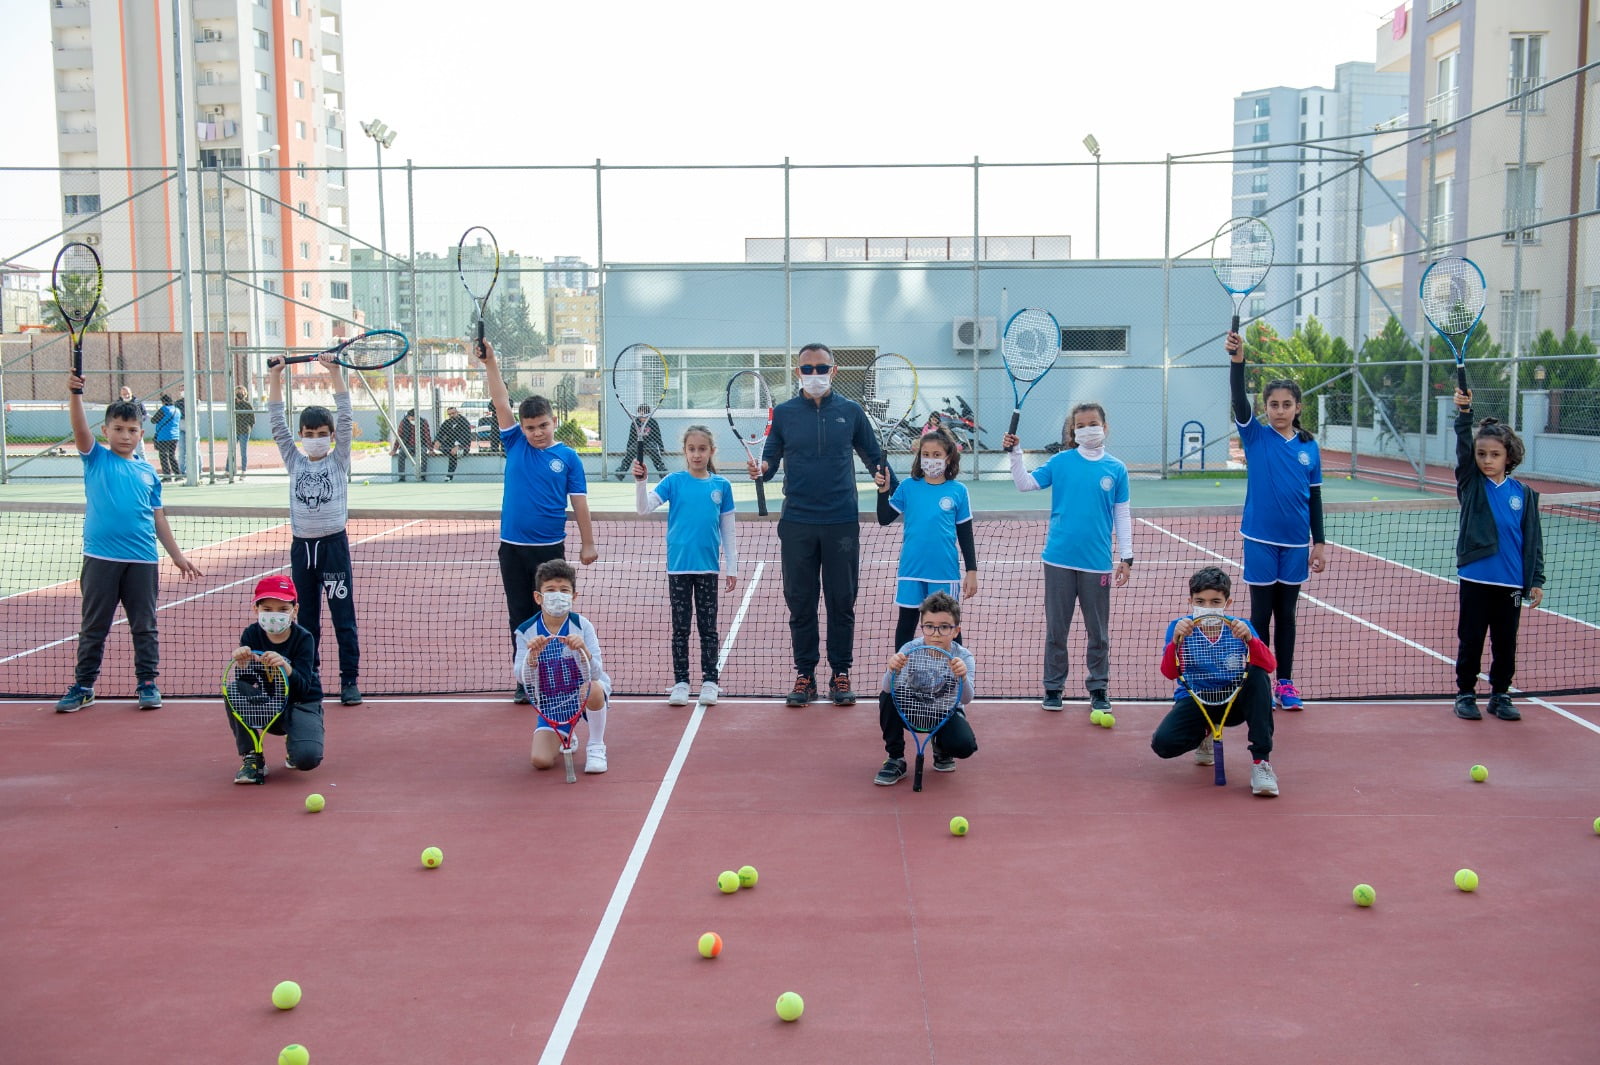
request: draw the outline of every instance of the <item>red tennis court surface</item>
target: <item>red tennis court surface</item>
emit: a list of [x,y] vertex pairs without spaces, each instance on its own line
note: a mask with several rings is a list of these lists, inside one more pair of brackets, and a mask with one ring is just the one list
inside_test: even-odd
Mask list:
[[[233,787],[234,753],[219,704],[193,700],[143,714],[108,700],[69,718],[36,703],[0,703],[0,818],[8,845],[0,1028],[7,1062],[273,1062],[284,1044],[305,1043],[314,1063],[799,1062],[1593,1063],[1600,1040],[1600,910],[1594,905],[1600,842],[1589,824],[1600,812],[1600,705],[1575,703],[1566,716],[1529,700],[1522,723],[1456,721],[1445,705],[1322,704],[1278,720],[1279,799],[1251,798],[1242,733],[1230,732],[1232,787],[1213,788],[1210,770],[1148,752],[1161,705],[1122,703],[1114,731],[1091,727],[1079,707],[1056,716],[1023,704],[974,704],[980,752],[952,775],[930,773],[924,792],[869,783],[881,757],[874,706],[786,711],[769,702],[726,702],[701,714],[635,701],[616,705],[608,734],[611,772],[572,784],[528,769],[529,710],[491,699],[329,706],[327,762],[309,775],[282,770],[278,738],[266,787]],[[749,862],[761,871],[757,888],[721,896],[715,874]],[[805,1017],[783,1025],[772,1004],[785,989],[805,996]],[[277,1012],[268,995],[285,978],[306,991],[297,1010]],[[723,935],[723,956],[702,961],[694,943],[708,929]],[[1360,881],[1376,887],[1376,906],[1356,909],[1349,892]],[[1452,887],[1460,866],[1482,875],[1475,895]],[[417,856],[427,844],[443,848],[444,865],[423,871]],[[955,813],[973,822],[965,839],[946,831]],[[324,813],[302,811],[312,790],[329,798]],[[1473,762],[1490,767],[1488,783],[1469,782]]]

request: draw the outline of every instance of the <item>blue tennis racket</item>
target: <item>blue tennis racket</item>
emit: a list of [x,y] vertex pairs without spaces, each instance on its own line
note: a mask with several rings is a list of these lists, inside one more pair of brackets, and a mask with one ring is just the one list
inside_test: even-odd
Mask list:
[[1038,309],[1026,308],[1015,313],[1007,323],[1001,341],[1002,358],[1013,389],[1014,405],[1010,420],[1009,435],[1015,436],[1019,425],[1021,409],[1026,397],[1055,364],[1061,348],[1061,334],[1058,322],[1050,312]]
[[1480,321],[1486,307],[1486,282],[1481,269],[1470,259],[1452,256],[1438,260],[1430,265],[1421,279],[1419,290],[1420,302],[1430,325],[1450,345],[1456,364],[1458,385],[1463,394],[1469,391],[1465,369],[1465,355],[1470,335]]
[[905,663],[892,679],[891,696],[897,712],[915,740],[916,750],[913,791],[921,791],[926,746],[959,707],[963,682],[952,671],[953,656],[940,648],[924,645],[909,652]]
[[1261,284],[1271,267],[1274,254],[1274,239],[1269,227],[1258,218],[1241,216],[1230,219],[1216,232],[1211,245],[1212,268],[1217,279],[1233,300],[1233,311],[1230,332],[1238,333],[1244,299]]

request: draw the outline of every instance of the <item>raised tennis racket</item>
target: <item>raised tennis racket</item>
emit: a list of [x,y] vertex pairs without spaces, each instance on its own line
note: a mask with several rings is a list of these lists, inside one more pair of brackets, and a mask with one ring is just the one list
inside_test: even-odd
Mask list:
[[485,227],[473,226],[464,233],[458,245],[457,254],[458,273],[463,286],[476,307],[476,354],[480,360],[486,357],[485,338],[486,307],[498,278],[500,259],[497,241],[492,232]]
[[908,419],[919,395],[918,377],[915,365],[905,356],[895,353],[886,353],[876,357],[868,368],[868,396],[863,406],[873,421],[882,448],[887,454],[888,442],[897,428]]
[[257,655],[251,660],[242,664],[230,657],[223,675],[221,686],[228,712],[250,732],[253,752],[261,756],[264,734],[284,714],[288,706],[288,677],[280,667],[263,665]]
[[363,333],[321,353],[273,358],[268,360],[268,366],[287,365],[315,361],[325,354],[333,357],[332,361],[349,369],[362,370],[382,369],[399,361],[409,352],[409,342],[403,333],[391,330],[376,330]]
[[1022,405],[1030,392],[1054,365],[1060,352],[1061,334],[1057,320],[1049,311],[1026,308],[1015,313],[1007,323],[1001,341],[1002,356],[1013,391],[1014,403],[1008,432],[1014,437],[1019,424]]
[[[734,375],[727,384],[725,406],[728,421],[751,463],[759,464],[760,448],[771,429],[773,401],[770,387],[764,377],[756,370],[744,370]],[[755,482],[759,515],[768,515],[764,479],[757,477]]]
[[1271,267],[1274,254],[1274,239],[1270,229],[1262,220],[1252,217],[1235,217],[1224,223],[1213,238],[1210,251],[1213,271],[1219,282],[1232,298],[1233,310],[1230,332],[1238,333],[1244,298],[1261,284]]
[[1223,731],[1232,708],[1245,682],[1249,660],[1249,646],[1234,634],[1229,623],[1232,619],[1217,614],[1197,618],[1194,628],[1179,647],[1180,685],[1199,708],[1208,725],[1213,746],[1215,785],[1226,785],[1223,744]]
[[[103,271],[98,255],[90,245],[73,241],[64,246],[56,257],[52,273],[52,294],[56,305],[66,323],[72,347],[72,370],[74,376],[83,377],[82,355],[83,337],[100,304],[103,288]],[[73,393],[82,394],[82,388],[73,388]]]
[[668,377],[666,359],[659,350],[649,344],[637,343],[629,346],[618,354],[612,368],[612,387],[619,403],[635,428],[635,461],[643,464],[647,435],[651,416],[665,398]]
[[573,742],[576,725],[584,713],[592,682],[592,671],[589,657],[585,650],[570,648],[560,637],[551,637],[537,656],[530,654],[523,660],[520,679],[541,720],[559,734],[567,783],[577,781],[573,758]]
[[1486,283],[1482,271],[1471,259],[1452,256],[1437,260],[1425,271],[1420,282],[1419,295],[1423,310],[1431,326],[1450,345],[1456,364],[1458,386],[1463,393],[1469,391],[1465,367],[1465,355],[1470,335],[1481,319],[1486,305]]
[[925,749],[934,736],[960,705],[962,682],[952,671],[953,656],[941,648],[923,645],[908,653],[906,662],[892,678],[891,696],[897,712],[914,738],[916,749],[913,791],[922,790]]

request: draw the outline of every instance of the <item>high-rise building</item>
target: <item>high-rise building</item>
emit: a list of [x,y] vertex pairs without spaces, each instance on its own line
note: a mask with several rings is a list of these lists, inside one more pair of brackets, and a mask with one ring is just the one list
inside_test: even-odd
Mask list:
[[[415,277],[403,262],[389,261],[389,297],[394,302],[388,320],[383,320],[385,295],[379,253],[359,247],[352,252],[353,303],[368,328],[394,328],[423,339],[464,338],[476,319],[476,308],[460,281],[456,248],[442,254],[426,252],[417,254]],[[506,302],[519,294],[527,301],[529,322],[533,330],[547,337],[546,304],[542,280],[544,264],[540,257],[520,255],[514,251],[501,254],[499,272],[487,312],[490,320],[505,312]],[[468,249],[468,254],[487,255],[487,250]]]
[[181,328],[178,288],[170,283],[179,270],[176,186],[162,171],[176,167],[178,138],[183,136],[189,165],[215,169],[189,188],[195,266],[237,275],[241,282],[195,290],[194,327],[245,332],[260,346],[324,346],[334,334],[332,315],[349,316],[347,197],[343,175],[345,156],[342,0],[191,0],[189,22],[182,27],[184,127],[176,127],[171,12],[165,3],[132,9],[106,0],[56,0],[52,12],[60,165],[64,225],[71,237],[97,245],[107,269],[105,292],[111,329],[168,331]]
[[580,291],[586,291],[596,287],[595,272],[587,262],[576,256],[559,255],[554,257],[545,275],[545,289],[547,293],[559,289],[570,289]]
[[569,343],[577,339],[592,344],[599,344],[599,294],[595,291],[582,291],[574,289],[554,289],[549,292],[549,307],[548,316],[550,327],[549,339],[552,345]]

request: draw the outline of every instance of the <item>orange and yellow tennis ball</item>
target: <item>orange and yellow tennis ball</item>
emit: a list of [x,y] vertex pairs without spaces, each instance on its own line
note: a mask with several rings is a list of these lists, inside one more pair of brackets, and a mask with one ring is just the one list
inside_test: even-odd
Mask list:
[[738,891],[741,885],[738,873],[731,870],[721,872],[717,879],[717,886],[722,893],[729,894]]
[[443,859],[442,851],[439,848],[430,846],[424,849],[421,855],[421,864],[426,868],[432,869],[437,867],[442,863]]
[[804,1002],[799,994],[792,992],[785,992],[779,996],[776,1002],[776,1011],[779,1018],[786,1022],[792,1022],[798,1020],[804,1011]]
[[718,933],[706,932],[699,938],[698,949],[701,956],[708,959],[717,957],[722,952],[723,942]]

